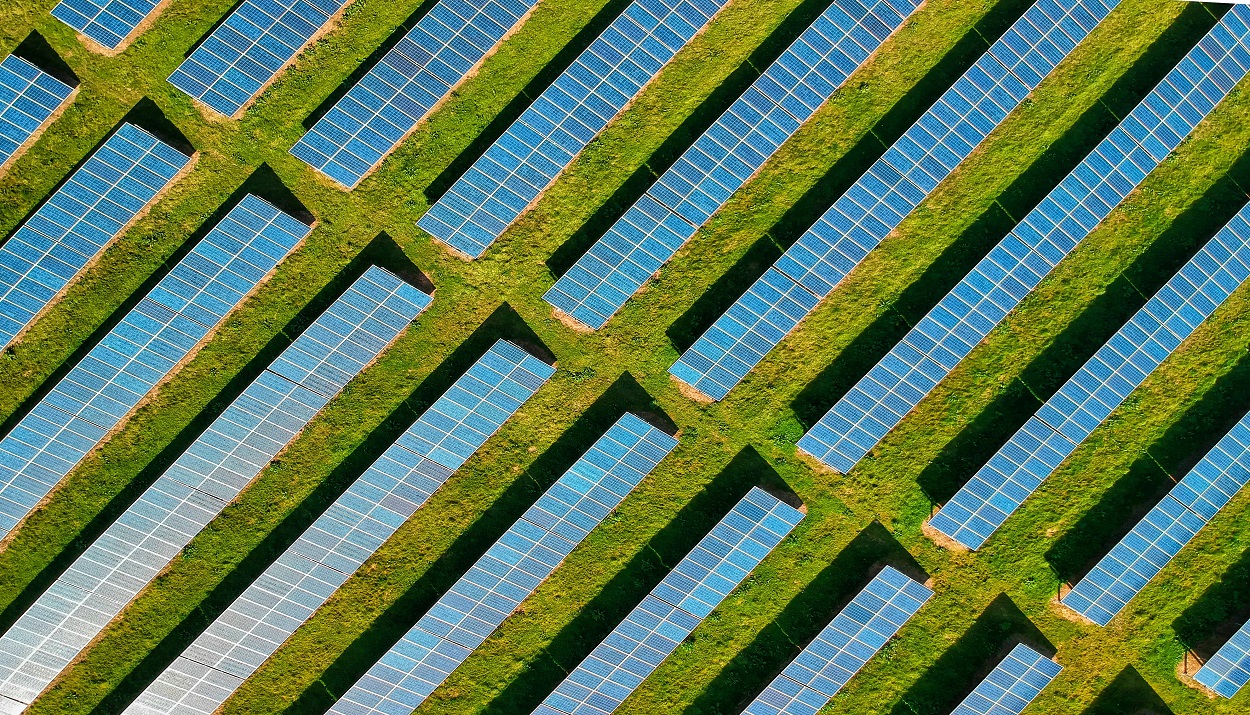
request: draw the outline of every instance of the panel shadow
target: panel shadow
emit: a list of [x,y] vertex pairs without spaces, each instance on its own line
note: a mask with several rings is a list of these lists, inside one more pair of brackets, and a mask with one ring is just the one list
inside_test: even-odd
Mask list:
[[1173,715],[1172,711],[1133,666],[1127,666],[1081,715]]
[[1209,587],[1199,596],[1172,622],[1172,627],[1182,645],[1204,662],[1214,654],[1250,617],[1250,550],[1247,550],[1221,575],[1220,580]]

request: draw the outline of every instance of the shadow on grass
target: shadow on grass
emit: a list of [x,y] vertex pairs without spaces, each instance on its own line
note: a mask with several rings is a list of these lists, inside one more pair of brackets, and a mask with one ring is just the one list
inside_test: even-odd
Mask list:
[[1209,587],[1173,621],[1172,626],[1178,640],[1203,661],[1211,657],[1250,617],[1250,551],[1246,551],[1221,576],[1220,580]]
[[1216,22],[1208,10],[1196,4],[1185,11],[1122,77],[999,196],[996,204],[978,218],[918,278],[901,293],[897,301],[856,338],[792,403],[796,415],[808,428],[815,423],[917,323],[1056,186],[1120,123],[1117,118],[1127,115]]
[[[207,429],[212,422],[289,344],[372,264],[409,272],[416,271],[398,246],[382,233],[371,243],[240,370],[197,416],[126,485],[22,591],[20,595],[0,613],[0,632],[6,631],[65,570]],[[219,214],[242,198],[246,190],[246,182],[225,203]],[[142,289],[127,299],[132,305],[145,294]],[[92,339],[97,342],[107,332],[103,326]],[[206,232],[214,222],[211,218],[200,231]],[[118,310],[111,320],[119,320],[125,310]],[[55,384],[53,379],[44,384]]]
[[881,524],[873,522],[856,536],[803,590],[790,601],[774,621],[761,630],[754,640],[728,663],[684,713],[688,715],[709,715],[741,711],[809,642],[815,638],[884,565],[891,565],[921,582],[929,579],[910,555]]
[[682,352],[696,341],[774,262],[762,262],[771,252],[787,249],[913,124],[985,53],[990,44],[1007,30],[1031,4],[1023,0],[1004,0],[999,2],[945,54],[939,62],[913,87],[793,205],[763,237],[725,274],[712,284],[692,306],[668,328],[667,335],[674,346]]
[[79,79],[70,67],[50,45],[42,35],[36,31],[32,31],[11,53],[16,56],[26,60],[51,76],[63,82],[71,87],[78,87]]
[[789,489],[763,457],[749,447],[739,453],[720,473],[638,552],[568,624],[564,626],[545,649],[489,703],[483,712],[504,715],[530,712],[567,676],[698,542],[754,485],[796,501]]
[[424,192],[429,205],[435,204],[451,187],[524,112],[628,6],[632,0],[609,0],[587,23],[537,74],[430,184]]
[[1046,657],[1054,657],[1056,649],[1006,594],[1000,594],[952,646],[946,649],[941,656],[902,697],[891,711],[891,715],[944,715],[952,711],[992,670],[1017,644],[1024,643]]
[[1083,711],[1082,715],[1173,715],[1172,711],[1137,671],[1131,666],[1127,666],[1095,700],[1090,706]]

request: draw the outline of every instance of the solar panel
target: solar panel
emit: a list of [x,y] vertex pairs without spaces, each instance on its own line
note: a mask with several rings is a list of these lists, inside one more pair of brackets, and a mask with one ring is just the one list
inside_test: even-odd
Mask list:
[[815,715],[887,643],[933,594],[932,590],[908,577],[892,567],[886,566],[766,688],[744,711],[742,715]]
[[1158,574],[1222,507],[1226,505],[1250,480],[1250,415],[1246,415],[1231,429],[1201,461],[1061,600],[1063,604],[1097,624],[1105,626]]
[[[798,442],[798,447],[826,465],[846,473],[883,438],[1083,240],[1087,237],[1250,71],[1249,8],[1238,8],[1229,13],[1098,147],[1006,237]],[[1065,403],[1046,407],[1038,416],[1075,444],[1109,413],[1133,388],[1118,381],[1098,385],[1099,376],[1076,377],[1120,395],[1074,395],[1083,389],[1076,383],[1065,387],[1055,400],[1076,399],[1081,405],[1082,414],[1058,415],[1049,412],[1077,409]],[[1162,333],[1187,335],[1192,326],[1170,324],[1162,329],[1143,317],[1140,327],[1171,351],[1178,343]],[[1204,295],[1192,298],[1203,307],[1215,308]],[[1183,324],[1188,316],[1178,316],[1174,321]]]
[[21,703],[30,703],[179,552],[249,484],[341,388],[383,350],[430,303],[430,297],[380,268],[371,267],[251,383],[138,499],[24,612],[0,640],[0,696]]
[[599,132],[629,103],[675,54],[726,4],[727,0],[634,0],[472,166],[418,221],[419,226],[458,252],[475,259],[541,194]]
[[349,0],[244,0],[192,53],[167,79],[171,84],[221,115],[234,118],[293,60],[303,47],[328,28]]
[[801,520],[804,514],[757,487],[751,490],[533,712],[537,715],[582,715],[586,713],[611,713],[638,687],[754,568]]
[[399,443],[413,446],[412,438],[437,432],[447,435],[459,431],[444,421],[449,416],[462,414],[459,421],[479,430],[469,437],[475,451],[550,377],[554,369],[502,339],[425,412],[400,440],[369,468],[126,709],[125,715],[210,715],[296,631],[455,471],[458,459],[446,464],[437,461],[438,449],[413,452]]
[[1018,644],[952,713],[952,715],[1019,715],[1049,684],[1062,670],[1062,666],[1036,652],[1024,644]]
[[0,442],[0,538],[9,533],[75,466],[130,414],[143,398],[199,345],[236,305],[311,231],[309,227],[250,194],[226,215],[111,331],[41,399],[39,403]]
[[544,299],[556,309],[591,328],[600,329],[608,320],[778,149],[884,42],[919,4],[919,0],[879,0],[862,4],[857,0],[835,0],[681,157],[549,290]]
[[910,214],[1041,81],[1118,4],[1118,0],[1047,0],[1034,4],[831,208],[724,314],[690,347],[668,372],[713,400],[723,399],[855,266]]
[[971,549],[979,548],[1047,477],[1208,317],[1250,276],[1250,207],[1246,208],[1190,260],[1174,277],[1072,376],[930,521],[932,528]]
[[446,98],[531,11],[538,0],[442,0],[421,17],[416,26],[329,110],[291,149],[291,153],[345,188],[352,189],[390,153],[439,102]]
[[0,61],[0,169],[4,169],[52,120],[57,112],[66,106],[75,89],[55,78],[24,59],[12,54]]
[[192,159],[132,124],[123,124],[85,163],[0,246],[0,348],[9,345],[67,285],[119,235],[189,163]]
[[606,517],[677,444],[677,440],[630,413],[625,415],[578,460],[439,600],[328,712],[332,715],[357,715],[408,712],[422,703],[554,571],[568,554]]
[[1240,628],[1199,670],[1194,677],[1196,681],[1224,698],[1232,698],[1250,679],[1250,622]]
[[55,17],[107,50],[116,51],[139,31],[141,25],[161,7],[165,4],[165,0],[62,0],[50,13]]

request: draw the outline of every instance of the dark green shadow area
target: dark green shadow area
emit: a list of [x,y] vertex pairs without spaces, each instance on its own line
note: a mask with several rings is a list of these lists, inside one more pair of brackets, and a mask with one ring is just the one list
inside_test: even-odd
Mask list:
[[783,610],[774,621],[766,626],[751,643],[733,658],[685,711],[685,715],[716,715],[739,712],[810,642],[815,638],[884,565],[891,565],[923,583],[929,579],[910,555],[880,523],[873,522],[856,536]]
[[1171,625],[1180,643],[1204,661],[1212,656],[1250,617],[1250,551],[1246,551],[1221,576],[1219,581],[1211,585],[1187,607]]
[[840,399],[954,287],[1117,126],[1121,117],[1127,115],[1175,65],[1216,23],[1211,13],[1199,4],[1189,7],[1146,51],[1142,57],[1101,96],[1081,117],[1001,194],[995,204],[958,237],[886,311],[853,340],[831,364],[797,396],[791,406],[800,421],[810,428]]
[[[371,265],[376,264],[403,273],[419,273],[402,251],[387,235],[381,233],[337,276],[333,279],[244,366],[191,422],[126,485],[20,593],[0,614],[0,632],[7,630],[87,548],[209,427],[213,420],[265,370],[281,352]],[[248,187],[246,181],[218,211],[221,215],[242,198]],[[199,229],[204,234],[215,225],[216,214]],[[141,289],[127,300],[135,304],[147,291]],[[103,326],[93,338],[96,342],[108,332]],[[111,320],[119,320],[126,313],[124,305]],[[45,385],[56,384],[50,379]]]
[[78,87],[79,79],[76,74],[38,31],[32,31],[11,53],[16,56],[26,60],[48,74],[72,87]]
[[942,655],[904,695],[891,711],[891,715],[945,715],[953,710],[993,669],[1018,643],[1023,643],[1045,656],[1054,658],[1056,649],[1006,594],[1000,594],[959,638]]
[[1082,715],[1173,715],[1172,711],[1137,671],[1131,666],[1127,666],[1097,698],[1090,706],[1083,711]]
[[914,86],[800,198],[750,250],[708,288],[693,305],[668,328],[666,333],[674,347],[684,353],[772,264],[776,259],[825,213],[842,194],[847,190],[945,93],[1032,4],[1026,0],[1000,0],[980,21],[961,38],[923,78]]
[[492,700],[483,712],[495,715],[508,715],[531,712],[630,612],[660,581],[732,508],[754,486],[762,486],[790,503],[797,503],[797,499],[765,459],[749,446],[743,450],[665,526],[654,536],[554,638],[541,654],[536,658]]

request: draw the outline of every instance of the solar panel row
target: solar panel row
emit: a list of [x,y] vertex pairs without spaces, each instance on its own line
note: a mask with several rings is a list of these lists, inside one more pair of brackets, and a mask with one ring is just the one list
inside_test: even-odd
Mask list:
[[803,519],[803,513],[757,487],[752,489],[588,656],[534,711],[534,715],[575,715],[612,713],[786,536]]
[[1250,622],[1240,628],[1198,671],[1194,677],[1197,682],[1223,697],[1232,698],[1250,679]]
[[329,711],[331,715],[379,715],[412,711],[421,704],[538,587],[600,522],[606,517],[677,444],[677,440],[630,413],[625,415],[578,460],[452,587]]
[[1118,4],[1118,0],[1038,0],[836,203],[669,369],[672,375],[712,399],[723,399],[836,285],[946,178],[1100,22]]
[[346,383],[383,350],[430,303],[430,297],[383,270],[372,266],[235,399],[173,464],[20,616],[0,640],[0,696],[19,703],[30,703],[183,548],[244,489]]
[[835,0],[677,161],[544,296],[553,307],[594,330],[601,327],[725,203],[832,94],[858,67],[862,65],[919,5],[919,0]]
[[0,348],[8,345],[91,261],[95,259],[190,162],[190,158],[136,126],[125,123],[28,219],[0,248]]
[[78,463],[127,417],[143,398],[199,345],[236,305],[309,233],[310,228],[250,194],[225,216],[112,330],[39,401],[0,442],[0,537],[9,533]]
[[634,0],[431,208],[418,222],[419,226],[460,253],[476,259],[546,189],[573,159],[725,4],[728,0]]
[[1005,238],[797,443],[799,448],[833,468],[846,473],[891,430],[1083,240],[1087,237],[1250,71],[1250,7],[1231,10],[1148,96]]
[[347,4],[348,0],[244,0],[192,53],[167,79],[170,83],[216,112],[229,117],[237,116],[314,37],[326,29],[331,21]]
[[139,30],[141,24],[163,4],[166,0],[61,0],[50,14],[108,50],[117,50]]
[[406,433],[371,466],[128,707],[125,715],[210,715],[296,631],[454,472],[460,458],[438,461],[440,449],[411,450],[417,443],[435,445],[456,437],[475,452],[551,375],[554,369],[502,339],[467,371]]
[[1024,710],[1061,671],[1062,667],[1023,644],[1018,644],[950,715],[1020,715]]
[[65,106],[75,89],[53,77],[26,60],[15,55],[9,55],[0,62],[0,169],[4,168],[53,118],[56,113]]
[[441,0],[358,82],[290,149],[292,154],[347,189],[353,188],[372,170],[416,127],[417,123],[467,77],[514,27],[531,11],[538,0]]
[[886,566],[756,698],[744,711],[742,715],[816,715],[877,652],[887,643],[933,594],[932,590],[908,577],[892,567]]

